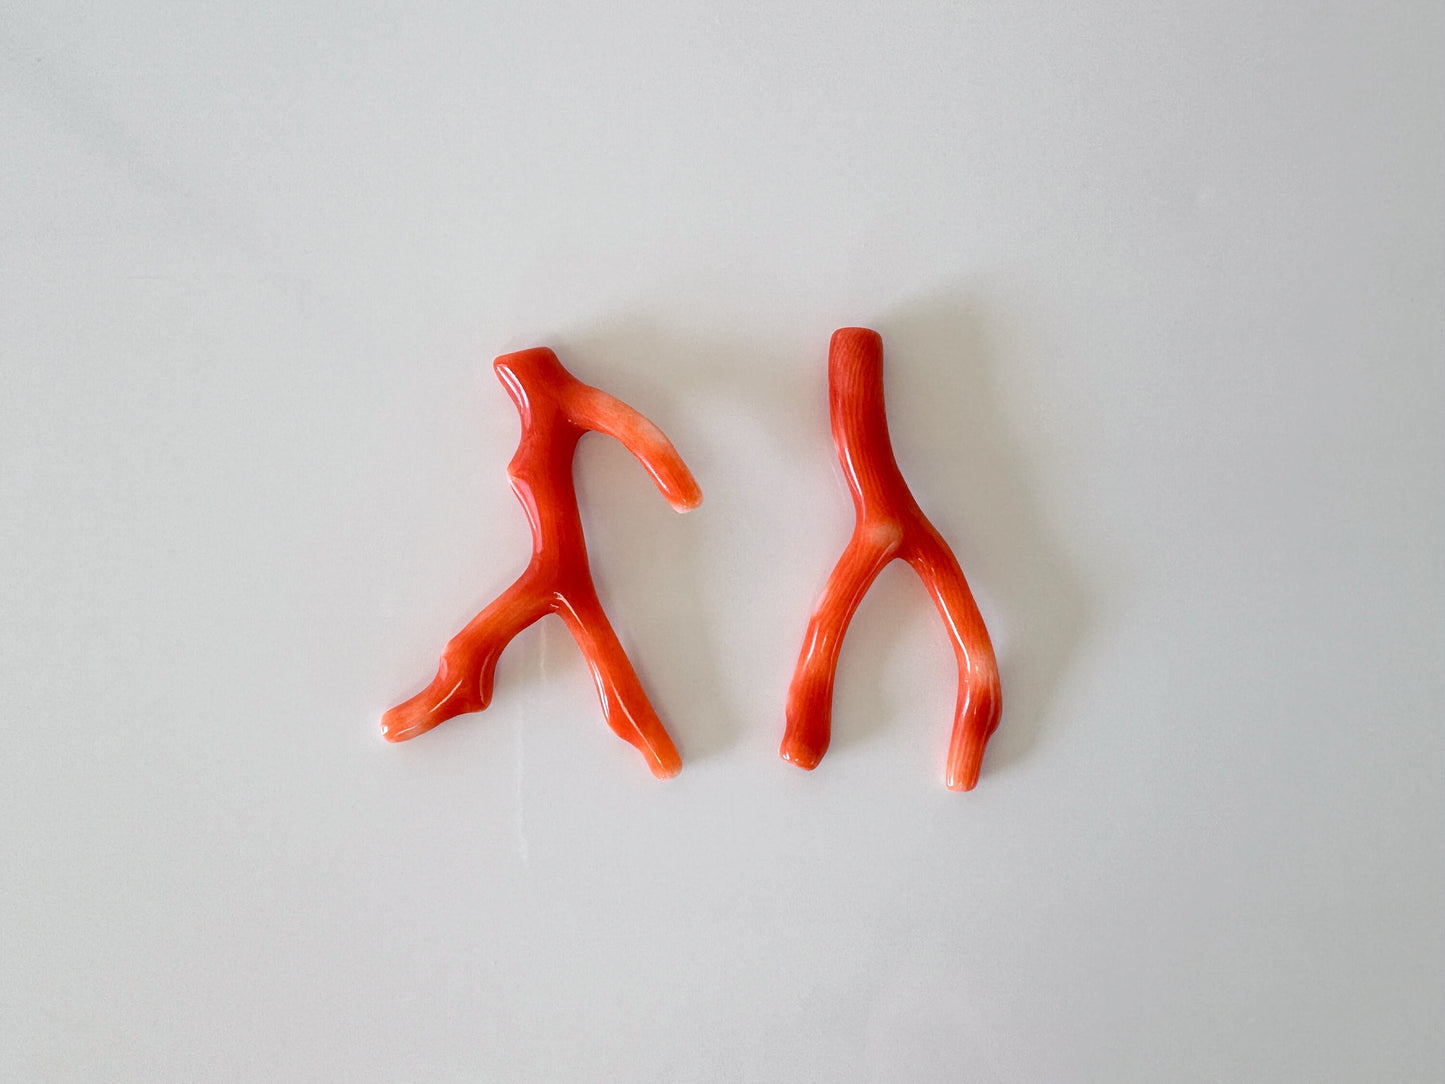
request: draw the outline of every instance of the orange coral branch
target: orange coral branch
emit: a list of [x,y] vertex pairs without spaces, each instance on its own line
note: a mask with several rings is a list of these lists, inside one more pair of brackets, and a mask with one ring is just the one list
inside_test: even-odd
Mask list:
[[522,417],[521,442],[507,470],[512,488],[525,510],[531,527],[534,553],[524,574],[446,645],[436,677],[423,692],[386,712],[381,724],[384,737],[395,742],[410,739],[457,715],[484,709],[491,700],[496,663],[506,646],[518,633],[548,613],[559,614],[587,659],[607,722],[618,735],[639,749],[656,777],[669,777],[681,770],[680,756],[651,705],[598,600],[590,572],[572,472],[576,443],[590,429],[616,437],[645,467],[669,503],[680,512],[699,505],[702,491],[663,432],[631,407],[568,374],[550,349],[538,348],[498,357],[493,365]]
[[853,535],[829,579],[810,621],[788,696],[782,758],[809,770],[817,766],[829,745],[834,678],[843,636],[865,594],[882,568],[897,557],[908,561],[924,583],[943,618],[958,661],[959,689],[944,781],[951,790],[971,790],[976,784],[986,743],[998,724],[1002,704],[998,671],[991,642],[965,578],[950,548],[919,508],[896,463],[888,431],[883,392],[881,336],[866,328],[841,328],[830,342],[829,376],[830,414],[834,443],[854,502],[856,520]]

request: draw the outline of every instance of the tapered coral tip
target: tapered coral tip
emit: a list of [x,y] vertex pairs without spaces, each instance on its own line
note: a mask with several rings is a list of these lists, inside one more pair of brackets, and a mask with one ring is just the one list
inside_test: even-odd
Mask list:
[[423,691],[410,699],[388,710],[381,718],[381,731],[384,738],[394,743],[408,740],[428,731],[447,719],[487,706],[478,697],[464,703],[460,684],[444,682],[444,673],[439,673],[436,679]]
[[699,486],[694,481],[691,486],[682,488],[678,494],[670,500],[672,506],[678,513],[684,513],[697,509],[703,502],[703,495]]
[[406,717],[407,713],[402,710],[406,705],[401,705],[388,711],[382,716],[380,724],[381,735],[389,742],[396,743],[404,741],[413,736],[416,732],[415,725],[409,725]]
[[801,741],[785,741],[780,748],[780,755],[783,760],[810,772],[818,765],[822,758],[824,750],[814,748]]
[[949,759],[945,780],[948,789],[959,792],[971,791],[976,786],[979,778],[986,740],[966,738],[958,749],[954,750]]

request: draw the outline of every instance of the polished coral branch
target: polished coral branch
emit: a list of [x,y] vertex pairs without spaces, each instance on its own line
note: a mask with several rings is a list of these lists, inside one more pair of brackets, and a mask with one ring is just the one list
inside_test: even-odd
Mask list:
[[457,715],[484,709],[491,700],[496,664],[505,647],[518,633],[548,613],[559,614],[588,661],[607,722],[620,737],[639,748],[655,776],[669,777],[680,771],[681,758],[649,701],[598,600],[590,572],[572,473],[573,457],[580,437],[590,429],[615,437],[641,462],[671,506],[682,512],[698,506],[702,492],[671,443],[655,425],[623,402],[572,377],[550,349],[538,348],[498,357],[494,367],[521,415],[521,442],[507,470],[513,491],[524,506],[531,528],[534,555],[523,575],[447,644],[436,676],[425,691],[384,713],[381,731],[391,742],[410,739]]
[[831,427],[839,459],[853,499],[856,521],[853,535],[829,579],[811,619],[788,695],[782,758],[809,770],[817,766],[829,745],[835,673],[844,634],[861,601],[881,569],[896,557],[908,561],[922,580],[942,616],[959,664],[959,691],[944,781],[951,790],[970,790],[976,785],[985,746],[998,724],[1001,708],[999,677],[991,641],[961,569],[950,548],[920,510],[898,468],[891,445],[884,406],[881,338],[874,330],[847,327],[834,333],[830,344],[829,383]]

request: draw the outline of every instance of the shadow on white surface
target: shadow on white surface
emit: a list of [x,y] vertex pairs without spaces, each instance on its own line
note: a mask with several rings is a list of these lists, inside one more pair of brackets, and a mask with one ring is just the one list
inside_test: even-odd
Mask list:
[[[1091,595],[1064,546],[1046,521],[1031,469],[1011,431],[1008,412],[998,397],[998,373],[1010,363],[1005,311],[961,289],[911,304],[880,319],[877,328],[884,337],[888,408],[896,454],[918,501],[954,549],[980,605],[999,654],[1005,709],[985,762],[986,774],[1007,769],[1025,760],[1049,726],[1063,723],[1053,698],[1090,625]],[[857,636],[843,663],[876,672],[883,654],[875,642],[881,622]],[[924,604],[935,618],[922,588],[910,591],[910,605]],[[886,711],[873,710],[869,719],[887,718]],[[889,626],[901,615],[889,613]]]

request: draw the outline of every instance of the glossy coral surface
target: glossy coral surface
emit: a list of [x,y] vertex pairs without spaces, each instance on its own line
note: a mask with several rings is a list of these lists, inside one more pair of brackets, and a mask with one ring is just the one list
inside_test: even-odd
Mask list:
[[829,371],[830,420],[834,442],[854,504],[856,519],[853,535],[831,574],[810,622],[788,695],[782,758],[809,770],[818,764],[829,745],[834,678],[844,633],[863,598],[881,569],[897,557],[906,560],[920,577],[940,612],[957,658],[960,682],[944,782],[953,790],[971,790],[976,784],[986,743],[998,725],[1002,702],[995,656],[987,630],[953,552],[919,508],[896,463],[888,431],[883,390],[883,353],[881,336],[866,328],[846,328],[835,331],[830,344]]
[[483,710],[491,700],[496,664],[507,644],[521,631],[548,613],[560,615],[584,655],[594,678],[605,720],[618,735],[639,749],[656,777],[670,777],[681,769],[680,756],[650,703],[599,602],[591,576],[572,472],[573,456],[581,436],[591,429],[616,438],[641,462],[671,506],[687,512],[701,502],[701,489],[661,429],[623,402],[572,377],[549,348],[537,348],[497,357],[494,367],[521,415],[521,442],[508,468],[511,487],[526,511],[533,540],[533,557],[521,577],[447,644],[434,680],[420,693],[385,713],[381,725],[385,738],[399,742],[417,736],[456,715]]

